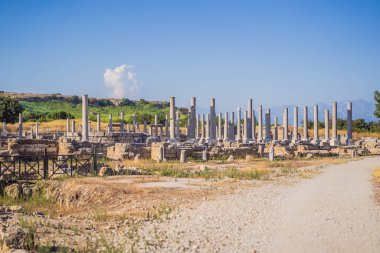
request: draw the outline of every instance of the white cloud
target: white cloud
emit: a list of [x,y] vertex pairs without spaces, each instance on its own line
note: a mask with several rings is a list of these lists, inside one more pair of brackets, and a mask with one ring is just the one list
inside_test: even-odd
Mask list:
[[114,69],[106,69],[104,75],[104,81],[106,86],[112,89],[112,93],[111,93],[114,98],[134,97],[140,89],[141,85],[136,78],[136,74],[133,69],[132,65],[122,64],[124,65],[119,66]]

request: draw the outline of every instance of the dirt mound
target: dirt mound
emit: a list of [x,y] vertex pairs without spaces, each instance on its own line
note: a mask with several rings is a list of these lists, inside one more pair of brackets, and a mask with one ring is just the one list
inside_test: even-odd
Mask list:
[[129,194],[136,194],[143,191],[136,188],[131,184],[119,183],[108,180],[104,180],[97,178],[81,178],[79,179],[66,180],[62,181],[55,180],[47,182],[46,193],[46,197],[52,200],[62,207],[82,207],[91,206],[95,204],[103,205],[111,202],[116,199]]

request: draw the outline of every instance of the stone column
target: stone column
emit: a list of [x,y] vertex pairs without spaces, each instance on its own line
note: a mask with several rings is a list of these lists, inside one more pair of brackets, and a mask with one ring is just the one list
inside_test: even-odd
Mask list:
[[258,109],[258,136],[257,140],[260,142],[263,141],[263,133],[262,116],[262,106],[260,105]]
[[299,140],[298,139],[298,107],[294,107],[294,118],[293,133],[293,141]]
[[252,112],[252,124],[251,122],[252,128],[252,140],[255,141],[256,141],[256,126],[255,117],[256,119],[255,115],[255,111],[253,109]]
[[352,102],[348,102],[347,105],[347,132],[346,145],[351,145],[353,144],[352,137]]
[[157,137],[158,137],[158,125],[157,127],[158,123],[158,118],[156,113],[154,116],[154,121],[155,127],[154,136]]
[[101,124],[100,113],[97,113],[97,124],[96,131],[99,133],[101,130]]
[[185,163],[186,161],[186,150],[181,150],[180,155],[180,163]]
[[236,140],[237,142],[241,142],[242,141],[241,134],[241,107],[238,107],[237,110],[237,133]]
[[319,144],[319,140],[318,125],[318,105],[314,105],[314,134],[313,143],[315,144]]
[[274,132],[273,139],[274,141],[278,141],[278,118],[276,117],[274,117]]
[[133,114],[132,119],[132,133],[135,133],[136,131],[136,116],[137,115]]
[[74,118],[72,121],[71,128],[72,126],[71,132],[74,133],[76,132],[76,128],[75,123],[76,125]]
[[285,141],[289,140],[288,129],[288,108],[284,108],[283,117],[283,140]]
[[231,141],[235,141],[235,123],[234,112],[231,112],[231,117],[229,131],[229,140]]
[[30,137],[29,137],[32,141],[34,139],[33,126],[31,126],[30,129]]
[[120,131],[123,136],[124,134],[124,112],[121,112],[120,115]]
[[175,97],[171,97],[170,100],[170,139],[175,139]]
[[83,95],[82,98],[82,141],[88,141],[88,105],[88,95]]
[[205,124],[205,116],[206,115],[202,114],[201,127],[201,140],[204,141],[206,136],[205,135],[205,127],[206,129]]
[[180,117],[179,110],[177,110],[176,113],[176,121],[175,119],[176,130],[175,128],[176,139],[179,139],[180,137]]
[[210,140],[210,114],[207,114],[206,117],[206,127],[205,131],[206,137],[205,135],[206,140]]
[[35,124],[35,133],[36,139],[39,139],[39,124],[37,121]]
[[169,138],[169,120],[168,115],[165,115],[165,138]]
[[305,104],[304,109],[303,126],[303,136],[304,140],[308,140],[308,113],[308,108]]
[[66,135],[67,137],[70,131],[70,120],[71,119],[67,118],[66,122],[66,126],[67,132],[66,130]]
[[189,130],[188,137],[191,138],[197,138],[196,135],[196,131],[197,127],[196,126],[196,116],[197,118],[196,109],[196,97],[192,97],[191,101],[190,114],[190,119]]
[[329,110],[325,109],[325,141],[329,141]]
[[272,137],[271,139],[271,121],[270,110],[268,107],[267,110],[265,114],[265,141],[267,142],[271,141]]
[[229,131],[228,124],[229,126],[228,116],[228,112],[225,112],[224,127],[224,141],[227,141],[228,139]]
[[222,129],[222,113],[219,113],[218,124],[218,139],[219,141],[223,140]]
[[19,113],[19,119],[18,134],[18,138],[21,139],[22,139],[23,127],[23,122],[22,113]]
[[[145,119],[143,122],[143,133],[146,134],[147,134],[147,123]],[[167,120],[165,123],[166,128],[167,130]],[[167,116],[166,117],[167,119]]]
[[337,102],[333,102],[332,107],[332,141],[331,139],[330,144],[334,146],[339,145],[339,142],[337,132]]
[[245,133],[246,141],[250,141],[252,140],[252,136],[253,128],[252,130],[253,124],[252,125],[253,121],[253,101],[252,99],[248,99],[247,112],[247,132]]
[[216,121],[215,104],[215,98],[212,98],[210,102],[210,106],[209,123],[208,125],[209,129],[209,139],[214,140],[216,139]]
[[2,132],[2,136],[6,137],[7,135],[7,133],[6,122],[3,122]]
[[248,126],[250,121],[251,123],[251,119],[248,119],[248,111],[244,111],[244,119],[243,136],[243,142],[247,143],[248,141],[248,133],[252,131],[249,131],[249,127]]
[[195,137],[198,141],[199,137],[199,130],[200,120],[200,116],[201,115],[197,114],[196,119],[196,124],[195,133]]
[[109,114],[109,121],[108,128],[108,132],[110,133],[114,132],[113,131],[112,123],[113,125],[112,118],[112,114]]

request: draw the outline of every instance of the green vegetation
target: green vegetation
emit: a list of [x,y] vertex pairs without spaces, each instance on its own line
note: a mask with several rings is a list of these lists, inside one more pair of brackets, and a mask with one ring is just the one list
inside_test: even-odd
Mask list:
[[[371,122],[367,122],[362,118],[358,118],[360,119],[352,120],[352,128],[354,132],[380,132],[380,124],[379,122],[369,121]],[[337,129],[339,130],[343,130],[347,129],[347,120],[338,118],[337,121]],[[314,124],[313,121],[308,121],[308,125],[309,129],[313,129]],[[324,128],[325,126],[324,122],[318,122],[319,129],[320,128]],[[332,121],[330,118],[330,123],[329,121],[330,126],[332,125]]]
[[375,91],[374,93],[375,105],[375,109],[374,114],[379,120],[380,118],[380,93],[379,91]]
[[[114,122],[119,122],[120,120],[118,115],[123,111],[125,115],[124,120],[127,122],[132,122],[132,115],[136,114],[137,121],[142,123],[145,120],[148,124],[153,122],[155,113],[158,117],[159,123],[164,123],[166,114],[169,114],[169,107],[148,102],[142,99],[136,102],[131,101],[127,99],[123,99],[119,105],[115,106],[110,100],[104,99],[93,101],[95,100],[90,99],[89,104],[89,119],[92,121],[96,121],[96,114],[100,113],[102,122],[108,122],[108,115],[112,113]],[[69,101],[61,100],[52,100],[35,102],[27,101],[20,101],[20,103],[24,109],[24,115],[25,121],[48,121],[56,119],[77,118],[81,118],[81,103],[74,98]],[[184,126],[186,122],[186,115],[181,113],[181,126]]]
[[11,97],[0,97],[0,118],[1,122],[14,123],[18,120],[18,114],[22,112],[23,109],[21,105],[18,100],[10,98]]

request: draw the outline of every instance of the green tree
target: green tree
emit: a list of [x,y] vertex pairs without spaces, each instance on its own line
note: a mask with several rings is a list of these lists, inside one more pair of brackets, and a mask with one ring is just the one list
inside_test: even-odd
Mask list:
[[380,93],[379,91],[375,91],[374,94],[374,98],[376,102],[375,107],[374,115],[378,118],[380,119]]
[[0,120],[3,122],[11,123],[15,123],[18,119],[18,114],[22,112],[23,109],[21,105],[18,100],[10,98],[11,97],[0,97]]

